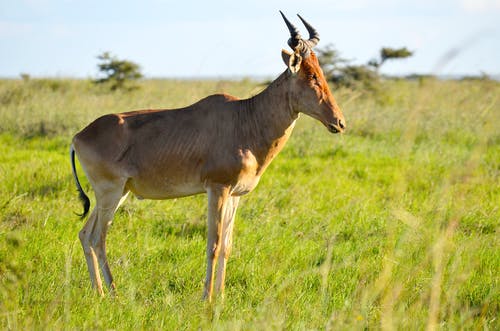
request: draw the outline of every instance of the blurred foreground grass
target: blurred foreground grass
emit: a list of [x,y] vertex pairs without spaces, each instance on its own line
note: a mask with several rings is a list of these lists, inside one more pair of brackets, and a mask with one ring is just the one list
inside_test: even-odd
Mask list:
[[417,82],[387,81],[376,95],[341,89],[334,93],[346,116],[349,130],[344,136],[330,135],[322,125],[302,115],[287,147],[268,169],[257,189],[242,199],[237,215],[233,254],[229,262],[225,302],[210,306],[200,300],[205,267],[206,204],[204,195],[167,201],[139,201],[131,197],[118,212],[108,237],[109,258],[119,289],[119,297],[101,299],[90,290],[86,264],[76,235],[83,224],[73,213],[80,209],[71,174],[67,153],[72,135],[101,114],[148,108],[168,108],[188,105],[211,93],[224,92],[246,98],[265,87],[251,81],[144,81],[139,91],[107,93],[84,81],[60,80],[0,81],[0,325],[4,329],[199,329],[405,329],[499,329],[500,219],[500,84],[492,81],[442,81],[429,79]]

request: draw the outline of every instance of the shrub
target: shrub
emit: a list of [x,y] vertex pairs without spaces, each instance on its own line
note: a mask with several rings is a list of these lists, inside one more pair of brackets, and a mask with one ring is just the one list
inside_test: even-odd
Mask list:
[[339,52],[330,44],[322,48],[317,50],[317,55],[326,78],[338,87],[359,88],[376,91],[380,77],[378,70],[387,60],[394,59],[400,59],[409,57],[414,54],[405,47],[396,49],[385,47],[380,50],[380,59],[372,59],[365,65],[353,65],[349,63],[352,61],[341,57]]
[[137,86],[130,83],[143,77],[142,73],[140,71],[140,66],[133,62],[126,60],[121,60],[112,55],[108,52],[105,52],[97,57],[101,61],[98,65],[99,70],[104,77],[96,79],[94,83],[100,84],[107,83],[112,91],[125,88],[129,90],[137,88]]

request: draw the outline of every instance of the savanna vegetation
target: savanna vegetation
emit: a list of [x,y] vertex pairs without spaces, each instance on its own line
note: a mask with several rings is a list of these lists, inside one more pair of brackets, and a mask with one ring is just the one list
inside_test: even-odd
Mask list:
[[259,92],[264,86],[252,81],[196,81],[142,80],[138,89],[110,91],[88,81],[33,79],[0,81],[0,329],[162,329],[169,330],[214,329],[218,330],[387,329],[410,330],[499,329],[500,276],[500,102],[500,83],[491,80],[447,81],[423,78],[415,81],[397,80],[380,81],[376,92],[339,88],[334,93],[346,117],[348,129],[344,135],[331,135],[321,124],[302,115],[287,146],[268,169],[256,190],[243,198],[237,215],[233,253],[228,265],[225,300],[211,305],[201,301],[205,265],[206,199],[204,195],[165,201],[139,201],[132,196],[118,212],[107,238],[107,252],[118,288],[118,296],[101,298],[92,291],[77,233],[84,223],[74,213],[82,211],[71,173],[68,153],[71,136],[100,114],[147,108],[171,108],[190,104],[209,93],[226,92],[243,98]]

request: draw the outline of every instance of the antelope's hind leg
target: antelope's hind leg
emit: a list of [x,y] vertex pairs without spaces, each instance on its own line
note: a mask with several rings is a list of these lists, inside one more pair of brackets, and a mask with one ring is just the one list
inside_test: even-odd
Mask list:
[[102,282],[99,273],[98,263],[97,256],[94,249],[90,246],[90,234],[92,233],[97,216],[97,208],[94,208],[84,226],[79,233],[79,237],[84,253],[86,259],[87,265],[92,287],[97,289],[100,295],[103,295],[102,286]]
[[[111,182],[109,181],[98,186],[93,184],[96,197],[96,206],[92,212],[88,220],[80,232],[79,237],[84,251],[93,288],[96,288],[100,295],[104,295],[101,279],[99,273],[99,267],[100,265],[106,285],[113,291],[115,287],[107,259],[106,252],[106,237],[108,228],[111,223],[116,210],[126,197],[127,193],[124,189],[125,182],[121,180]],[[99,189],[99,187],[105,187],[105,189]]]

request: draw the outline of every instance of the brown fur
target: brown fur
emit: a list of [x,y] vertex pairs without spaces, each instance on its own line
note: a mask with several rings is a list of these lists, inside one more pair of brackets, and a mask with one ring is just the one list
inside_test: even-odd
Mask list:
[[222,94],[209,96],[188,107],[171,110],[146,110],[106,115],[95,120],[74,137],[72,146],[95,192],[97,205],[80,233],[80,237],[85,254],[92,284],[102,295],[103,289],[98,269],[100,265],[107,284],[111,289],[115,288],[106,258],[105,241],[108,226],[111,222],[115,211],[129,191],[141,198],[156,199],[166,199],[208,192],[208,210],[207,273],[204,296],[210,299],[212,295],[216,260],[219,258],[216,289],[222,292],[224,284],[225,267],[231,246],[234,217],[240,196],[253,190],[267,167],[284,146],[291,133],[299,113],[304,113],[317,119],[333,132],[342,131],[345,125],[344,118],[331,93],[315,55],[311,50],[310,56],[303,58],[297,73],[287,70],[260,94],[245,100]]

